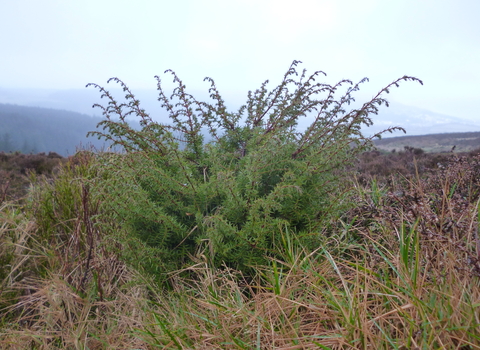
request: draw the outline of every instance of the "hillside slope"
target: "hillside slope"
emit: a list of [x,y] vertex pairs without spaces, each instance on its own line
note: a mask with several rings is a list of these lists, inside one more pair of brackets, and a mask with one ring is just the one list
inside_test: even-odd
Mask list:
[[102,119],[70,111],[33,107],[29,107],[7,104],[0,104],[0,151],[10,152],[17,151],[24,153],[56,152],[64,156],[74,154],[77,148],[92,145],[98,148],[104,146],[104,142],[100,141],[95,138],[87,138],[86,135],[89,131],[95,130],[97,124]]
[[375,141],[375,143],[378,149],[387,151],[398,150],[402,150],[405,146],[417,148],[420,148],[427,152],[450,152],[453,148],[457,152],[465,152],[474,150],[480,148],[480,132],[466,132],[462,133],[447,133],[412,136],[406,136],[385,138]]

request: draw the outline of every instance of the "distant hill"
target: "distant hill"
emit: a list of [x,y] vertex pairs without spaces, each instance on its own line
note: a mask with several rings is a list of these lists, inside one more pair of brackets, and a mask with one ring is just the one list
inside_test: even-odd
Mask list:
[[[105,142],[94,137],[86,137],[87,132],[96,130],[96,126],[102,118],[65,110],[35,107],[31,107],[0,103],[0,151],[12,152],[17,151],[24,153],[55,152],[65,156],[74,154],[79,147],[86,147],[93,146],[100,150],[105,147]],[[455,118],[420,110],[416,108],[405,107],[401,109],[394,110],[389,114],[388,108],[375,117],[375,128],[383,129],[389,126],[401,125],[407,129],[408,136],[388,137],[376,141],[377,147],[382,150],[390,151],[394,149],[401,150],[406,146],[420,148],[428,152],[449,152],[454,145],[456,151],[468,151],[480,148],[480,132],[431,133],[427,131],[437,130],[440,125],[450,125],[449,130],[455,131],[468,125]],[[417,132],[425,131],[429,135],[411,136],[411,128]],[[480,130],[480,127],[470,125],[470,130]],[[412,119],[417,122],[412,124]],[[406,115],[411,115],[407,119]]]
[[465,132],[463,133],[447,133],[423,135],[394,137],[386,138],[375,141],[375,143],[378,149],[387,151],[398,150],[403,150],[405,146],[417,148],[420,148],[427,152],[450,152],[455,145],[454,152],[466,152],[478,149],[480,149],[480,132]]
[[90,131],[96,130],[96,125],[103,119],[69,111],[44,108],[20,106],[9,104],[0,104],[0,151],[10,152],[17,151],[24,153],[55,152],[65,156],[70,155],[75,153],[78,147],[84,147],[90,145],[100,148],[104,146],[104,141],[91,137],[87,138],[86,134]]
[[[377,115],[372,116],[374,125],[364,130],[365,134],[372,134],[375,132],[379,132],[393,126],[399,126],[404,128],[408,135],[423,135],[447,133],[459,133],[476,131],[480,131],[480,122],[476,121],[468,120],[438,113],[416,107],[403,105],[398,103],[391,103],[390,108],[382,107]],[[392,136],[400,136],[405,135],[401,132],[397,132]],[[390,137],[390,134],[386,134],[385,137]]]
[[[404,105],[397,102],[391,101],[389,108],[381,107],[378,115],[371,115],[375,125],[363,130],[366,136],[376,133],[393,126],[400,126],[406,129],[408,135],[421,135],[458,132],[480,131],[480,118],[474,121],[475,116],[470,116],[466,119],[434,112],[417,107]],[[91,88],[61,90],[57,89],[8,89],[0,87],[0,103],[7,103],[28,106],[59,109],[69,110],[84,114],[100,116],[101,110],[91,107],[95,103],[103,104],[108,102],[101,99],[98,90]],[[158,100],[158,91],[150,89],[134,89],[134,94],[141,101],[141,105],[150,115],[154,120],[165,123],[169,123],[168,113],[160,107]],[[226,104],[231,110],[237,110],[245,102],[246,92],[229,92],[224,96]],[[106,84],[105,86],[114,96],[123,98],[125,93],[114,84]],[[200,99],[209,100],[207,89],[188,91]],[[305,128],[310,120],[301,121],[299,126]],[[400,132],[393,134],[388,134],[384,137],[400,136],[404,134]]]

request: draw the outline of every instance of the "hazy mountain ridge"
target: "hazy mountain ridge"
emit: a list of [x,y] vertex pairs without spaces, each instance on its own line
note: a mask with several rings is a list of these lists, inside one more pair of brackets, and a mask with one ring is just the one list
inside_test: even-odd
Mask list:
[[[480,121],[476,122],[438,113],[415,107],[403,105],[398,103],[391,103],[390,108],[381,108],[378,115],[372,117],[374,125],[366,130],[377,132],[393,126],[399,126],[404,128],[408,135],[422,135],[448,133],[480,131]],[[398,136],[404,135],[401,131],[393,135]],[[384,136],[389,137],[389,135]]]
[[0,88],[0,104],[8,104],[20,106],[45,108],[49,108],[59,110],[66,110],[91,116],[95,115],[99,116],[101,113],[97,110],[93,109],[92,106],[99,98],[98,92],[93,89],[74,89],[66,90],[44,89],[10,89]]
[[[406,106],[392,100],[389,108],[382,107],[377,115],[371,115],[375,125],[363,130],[368,136],[394,126],[404,127],[408,135],[422,135],[442,133],[480,131],[480,115],[477,121],[459,118],[411,106]],[[100,116],[102,111],[91,107],[95,103],[104,104],[108,101],[100,99],[100,94],[96,89],[92,88],[62,90],[44,89],[10,89],[0,88],[0,103],[13,103],[19,105],[69,110],[92,116]],[[143,108],[157,121],[168,122],[168,113],[160,108],[160,104],[157,100],[159,92],[153,89],[133,89],[134,94],[140,101]],[[233,110],[237,110],[239,106],[243,104],[246,94],[227,94],[226,105]],[[106,84],[105,86],[115,97],[121,97],[125,94],[113,84]],[[203,91],[193,91],[192,94],[200,99],[204,98],[208,100],[208,95]],[[387,134],[383,137],[400,136],[405,135],[401,132],[397,132],[393,134]]]
[[[101,110],[91,108],[94,103],[106,104],[107,100],[101,100],[99,92],[94,89],[60,90],[23,89],[9,90],[0,88],[0,151],[20,151],[24,153],[48,152],[53,151],[63,155],[73,154],[79,146],[93,145],[97,148],[104,148],[105,142],[92,137],[87,138],[85,134],[96,129],[96,125],[103,119],[92,114],[100,115]],[[446,151],[455,145],[460,149],[468,150],[480,146],[476,139],[468,141],[453,137],[446,137],[445,133],[471,132],[480,131],[480,123],[392,102],[390,108],[381,108],[378,115],[371,115],[374,125],[362,131],[368,136],[394,126],[404,127],[407,132],[407,138],[401,138],[404,134],[399,131],[393,134],[385,134],[383,140],[376,144],[386,150],[401,149],[406,145],[431,151],[440,152]],[[168,122],[167,112],[161,109],[154,90],[141,90],[137,96],[141,102],[141,106],[157,121]],[[435,135],[444,134],[440,137],[417,139],[409,139],[408,136],[421,135]],[[120,97],[123,93],[112,88],[114,96]],[[232,101],[234,105],[240,101]],[[392,137],[396,139],[388,142]]]
[[96,125],[103,119],[70,111],[54,109],[13,105],[11,104],[0,104],[0,151],[20,151],[23,153],[56,152],[64,156],[74,154],[78,147],[90,145],[100,148],[104,146],[105,142],[92,137],[87,138],[86,136],[89,131],[96,130]]

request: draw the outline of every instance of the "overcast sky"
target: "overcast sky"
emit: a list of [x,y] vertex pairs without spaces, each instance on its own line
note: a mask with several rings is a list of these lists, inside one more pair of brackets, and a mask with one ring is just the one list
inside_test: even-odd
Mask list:
[[371,80],[362,90],[368,98],[391,81],[406,74],[423,79],[425,86],[409,82],[391,92],[389,100],[463,118],[479,120],[480,90],[480,0],[179,0],[81,0],[0,0],[0,88],[38,88],[71,89],[83,88],[89,82],[104,84],[112,75],[121,78],[133,89],[155,89],[154,75],[161,75],[165,69],[174,69],[189,88],[206,90],[209,86],[201,80],[206,76],[214,78],[220,90],[231,96],[246,95],[246,91],[256,89],[266,78],[277,83],[294,59],[301,60],[308,71],[323,70],[328,74],[325,80],[331,84],[345,77],[356,81],[368,76]]

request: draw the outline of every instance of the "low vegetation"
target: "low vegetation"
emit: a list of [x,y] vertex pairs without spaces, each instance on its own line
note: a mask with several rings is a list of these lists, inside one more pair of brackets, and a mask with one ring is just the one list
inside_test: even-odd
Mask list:
[[61,156],[54,152],[34,154],[24,154],[17,152],[10,153],[0,152],[0,203],[10,200],[17,200],[25,196],[30,185],[29,174],[42,175],[52,177],[58,165],[66,160]]
[[[30,172],[31,187],[21,202],[3,199],[0,214],[0,309],[0,348],[5,349],[374,349],[479,349],[480,340],[480,243],[477,230],[480,217],[480,155],[475,152],[468,154],[428,155],[415,148],[385,155],[373,150],[372,140],[361,135],[360,128],[384,101],[382,94],[410,76],[397,80],[359,109],[345,110],[359,86],[346,81],[333,86],[316,82],[319,72],[307,78],[305,71],[297,76],[295,61],[279,86],[269,92],[265,85],[250,95],[246,105],[237,113],[228,112],[212,80],[210,91],[213,103],[202,102],[189,95],[176,75],[177,89],[168,98],[158,78],[160,99],[174,122],[170,125],[157,124],[151,120],[127,87],[117,79],[126,92],[126,102],[115,101],[104,88],[97,86],[108,101],[98,135],[124,148],[122,153],[79,152],[48,175]],[[132,130],[124,120],[130,113],[142,118],[142,130]],[[295,128],[297,119],[314,115],[311,126],[302,132]],[[213,141],[204,142],[205,129]]]

